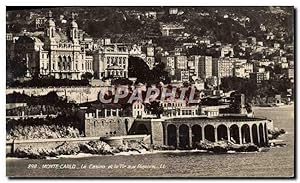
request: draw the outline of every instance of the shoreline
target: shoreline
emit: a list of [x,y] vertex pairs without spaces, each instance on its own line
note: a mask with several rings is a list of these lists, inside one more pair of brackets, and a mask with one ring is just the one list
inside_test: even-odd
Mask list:
[[[261,147],[263,148],[259,148],[259,151],[247,152],[241,152],[231,151],[220,153],[216,153],[212,151],[195,149],[189,150],[159,150],[147,151],[143,151],[140,153],[136,151],[132,151],[116,153],[112,155],[90,154],[92,153],[81,153],[74,155],[60,155],[56,157],[46,157],[45,160],[62,159],[74,159],[81,158],[100,157],[104,157],[123,156],[131,156],[142,155],[161,154],[171,154],[190,153],[209,154],[213,154],[217,155],[224,154],[242,154],[255,153],[268,152],[263,150],[266,150],[264,149],[279,148],[277,147]],[[10,157],[6,157],[6,160],[12,161],[17,160],[34,160],[34,159],[26,157],[27,158]]]

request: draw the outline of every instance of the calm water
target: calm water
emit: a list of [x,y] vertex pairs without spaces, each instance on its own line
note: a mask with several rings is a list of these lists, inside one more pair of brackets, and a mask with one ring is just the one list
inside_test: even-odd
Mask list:
[[[196,176],[198,177],[209,176],[213,177],[218,176],[232,176],[277,177],[290,177],[294,175],[294,127],[293,106],[285,106],[276,108],[254,108],[255,116],[264,116],[274,120],[274,126],[285,129],[288,133],[279,138],[286,141],[287,146],[282,148],[272,148],[269,152],[253,153],[225,154],[213,154],[194,152],[171,153],[123,156],[102,156],[92,157],[70,158],[46,160],[7,159],[7,176],[49,176],[53,177],[58,176],[140,176],[157,176],[161,177],[165,176],[169,177],[180,176],[187,177]],[[52,168],[48,169],[41,166],[54,165],[56,164],[70,166],[76,166],[75,169],[68,169],[69,167],[61,169]],[[29,164],[37,164],[37,168],[28,169]]]

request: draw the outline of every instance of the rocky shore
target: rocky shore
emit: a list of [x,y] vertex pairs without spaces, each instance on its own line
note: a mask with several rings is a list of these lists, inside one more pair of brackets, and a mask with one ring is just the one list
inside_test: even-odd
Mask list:
[[230,151],[239,152],[252,152],[259,151],[259,147],[257,145],[251,144],[236,144],[229,141],[223,140],[225,141],[211,142],[206,140],[204,141],[199,142],[201,143],[196,143],[196,148],[201,150],[205,150],[216,153],[226,153]]
[[14,153],[10,156],[21,158],[39,159],[43,159],[47,157],[56,157],[60,155],[76,155],[80,153],[96,154],[101,155],[113,155],[117,153],[123,152],[136,151],[140,153],[143,151],[147,151],[151,148],[149,146],[140,141],[133,140],[129,141],[124,141],[124,144],[116,147],[113,147],[102,141],[99,140],[95,141],[91,141],[84,143],[75,143],[65,142],[62,144],[54,148],[38,147],[31,147],[33,146],[25,147],[21,147],[16,149]]
[[[159,151],[169,151],[176,150],[176,148],[172,146],[160,145],[148,145],[140,141],[132,140],[128,141],[124,141],[123,145],[115,146],[113,147],[102,141],[98,140],[96,141],[91,141],[83,143],[74,143],[66,142],[54,148],[41,148],[29,146],[30,147],[21,147],[16,149],[14,154],[10,155],[13,157],[21,158],[40,159],[44,159],[48,157],[57,157],[61,155],[76,155],[80,153],[92,154],[99,155],[113,155],[124,152],[135,152],[139,153]],[[230,151],[239,152],[250,152],[259,151],[259,149],[256,145],[250,144],[245,144],[241,145],[226,141],[212,142],[207,141],[203,141],[196,144],[195,150],[204,150],[209,152],[220,153],[226,153]]]
[[282,135],[286,133],[284,129],[273,128],[275,129],[271,130],[268,130],[268,136],[269,140],[277,139],[280,135]]
[[[80,153],[103,155],[114,155],[119,153],[128,152],[133,152],[142,154],[146,152],[161,151],[169,151],[176,150],[176,148],[172,146],[160,145],[153,144],[151,145],[145,144],[144,142],[135,140],[124,140],[122,145],[116,146],[111,146],[103,141],[97,140],[92,141],[76,143],[68,142],[67,141],[61,144],[54,148],[40,147],[32,146],[24,147],[20,147],[15,149],[14,153],[9,155],[10,156],[21,158],[40,159],[48,157],[57,157],[61,155],[76,155]],[[24,139],[22,134],[31,134],[29,139],[34,139],[61,138],[66,136],[69,137],[79,137],[80,135],[78,130],[70,127],[61,128],[54,125],[52,126],[40,125],[39,128],[27,127],[17,128],[8,135],[9,139],[16,135],[20,139]],[[239,152],[253,152],[260,151],[260,149],[257,145],[251,144],[236,144],[232,142],[224,140],[216,142],[211,142],[206,140],[200,142],[193,145],[193,148],[183,148],[178,150],[193,150],[191,149],[202,150],[208,152],[218,153]],[[277,139],[281,135],[286,132],[282,129],[274,128],[274,130],[269,130],[269,140]]]

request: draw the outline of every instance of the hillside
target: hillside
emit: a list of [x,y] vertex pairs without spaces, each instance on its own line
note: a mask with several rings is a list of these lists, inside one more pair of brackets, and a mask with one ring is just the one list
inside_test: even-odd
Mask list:
[[[272,32],[276,37],[276,39],[286,43],[293,43],[294,11],[293,7],[282,7],[278,8],[272,7],[179,7],[178,9],[181,13],[178,15],[169,15],[169,7],[66,7],[59,8],[51,8],[55,17],[56,21],[59,21],[59,16],[64,15],[65,20],[69,19],[71,12],[77,13],[77,20],[79,27],[87,32],[91,36],[95,38],[106,37],[110,37],[121,42],[136,42],[142,39],[151,38],[156,42],[160,42],[161,37],[160,24],[179,24],[185,27],[184,33],[187,33],[187,39],[193,39],[201,37],[207,37],[214,41],[220,41],[224,43],[231,43],[235,44],[239,40],[251,36],[255,36],[260,40],[264,41],[266,33]],[[39,15],[45,16],[49,10],[48,8],[40,9],[15,10],[8,8],[7,17],[7,32],[19,32],[24,28],[27,30],[32,30],[32,25],[35,19],[29,16],[30,12]],[[157,14],[157,18],[146,18],[145,13],[149,11],[155,11]],[[266,27],[263,31],[261,25]]]

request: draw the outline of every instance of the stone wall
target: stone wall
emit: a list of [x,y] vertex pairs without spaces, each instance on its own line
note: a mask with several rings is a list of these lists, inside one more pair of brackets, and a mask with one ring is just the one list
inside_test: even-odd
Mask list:
[[162,145],[164,144],[164,136],[163,123],[161,123],[165,120],[161,119],[136,119],[133,124],[130,130],[130,134],[141,134],[142,131],[141,126],[145,127],[147,130],[148,134],[152,135],[151,136],[151,144]]
[[128,131],[131,127],[133,122],[133,118],[125,117],[127,118],[121,117],[108,117],[106,118],[89,118],[85,119],[85,136],[88,137],[93,137],[98,136],[102,137],[113,136],[127,135]]
[[151,133],[152,139],[152,144],[161,145],[165,144],[164,143],[164,132],[163,125],[162,121],[164,121],[160,119],[156,119],[151,121],[151,125],[152,135]]

